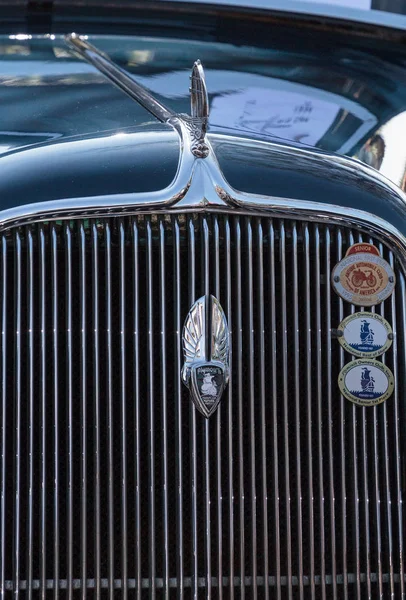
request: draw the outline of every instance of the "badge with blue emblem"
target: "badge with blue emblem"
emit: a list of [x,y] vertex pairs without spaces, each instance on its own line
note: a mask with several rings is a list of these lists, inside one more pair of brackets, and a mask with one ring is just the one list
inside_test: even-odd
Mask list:
[[216,411],[229,378],[229,332],[226,317],[220,304],[214,296],[208,295],[200,298],[193,304],[186,318],[183,331],[183,347],[185,360],[182,370],[182,379],[184,383],[190,390],[192,399],[199,411],[208,419]]
[[389,323],[379,314],[367,312],[359,312],[352,314],[342,321],[338,327],[338,341],[345,350],[355,356],[362,358],[374,358],[381,355],[388,350],[392,343],[393,337],[392,329]]
[[373,359],[357,359],[344,366],[339,375],[338,380],[338,385],[343,396],[352,402],[360,406],[373,406],[382,403],[390,397],[394,389],[394,378],[390,369],[382,363]]

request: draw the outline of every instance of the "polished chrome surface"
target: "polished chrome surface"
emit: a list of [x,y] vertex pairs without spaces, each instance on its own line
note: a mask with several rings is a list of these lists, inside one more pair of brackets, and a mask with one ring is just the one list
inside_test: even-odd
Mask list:
[[[145,102],[158,119],[172,126],[179,136],[179,164],[175,178],[167,188],[146,193],[132,193],[69,198],[16,207],[1,212],[0,229],[28,222],[35,222],[45,218],[53,220],[65,216],[69,217],[118,215],[155,211],[230,211],[257,214],[271,214],[281,217],[286,213],[292,218],[328,222],[337,224],[350,219],[351,223],[381,237],[390,236],[394,250],[404,263],[406,254],[406,240],[403,227],[399,232],[399,215],[405,213],[406,197],[398,187],[369,166],[341,156],[331,155],[302,147],[286,146],[280,143],[263,142],[242,137],[221,135],[205,136],[208,116],[208,100],[203,70],[198,61],[193,67],[191,92],[192,116],[177,115],[159,103],[153,96],[99,50],[92,46],[83,38],[71,33],[66,39],[71,46],[99,69],[108,71],[113,80],[125,90],[132,85],[132,97],[141,103]],[[350,176],[354,185],[362,182],[365,187],[370,185],[377,189],[381,188],[389,196],[386,205],[375,205],[376,215],[353,206],[336,206],[332,204],[252,194],[233,189],[224,177],[211,145],[210,138],[218,144],[232,144],[235,153],[261,150],[261,161],[272,160],[277,152],[278,157],[300,162],[305,161],[314,173],[328,165],[338,169]]]
[[[200,412],[208,419],[216,410],[229,379],[229,332],[226,318],[223,310],[217,298],[207,293],[196,301],[191,308],[184,323],[182,338],[184,358],[184,364],[182,368],[182,381],[190,390],[192,398]],[[218,272],[218,258],[216,264],[216,276]],[[218,230],[216,226],[216,242],[218,239]],[[209,254],[205,259],[209,265]],[[218,257],[218,247],[214,256]]]
[[[99,70],[119,88],[140,104],[161,122],[168,122],[171,118],[176,117],[176,113],[162,104],[143,86],[135,81],[131,75],[112,61],[110,57],[88,42],[86,36],[77,36],[74,32],[64,37],[68,46],[76,53]],[[191,94],[191,116],[185,114],[177,115],[177,118],[182,120],[190,136],[190,151],[197,158],[206,158],[210,150],[205,138],[208,129],[209,103],[203,67],[199,59],[194,64],[192,69],[190,90]]]
[[208,127],[209,109],[209,103],[207,90],[205,80],[203,66],[199,60],[194,63],[191,78],[191,119],[182,114],[182,118],[190,132],[191,140],[191,150],[193,155],[198,158],[206,158],[209,153],[209,147],[205,139]]
[[[2,233],[2,352],[1,469],[0,522],[6,551],[2,575],[4,598],[19,595],[74,597],[94,594],[163,597],[183,592],[183,597],[330,598],[376,596],[401,598],[405,591],[403,498],[406,457],[401,438],[404,416],[405,384],[400,374],[405,369],[405,281],[401,265],[391,247],[352,228],[262,216],[194,213],[38,223]],[[385,404],[370,408],[356,407],[341,397],[336,382],[342,361],[350,360],[330,333],[331,327],[351,312],[351,307],[330,291],[330,270],[355,240],[377,244],[399,279],[393,296],[376,309],[392,322],[395,339],[384,360],[396,375],[397,389]],[[230,384],[214,418],[207,420],[195,409],[181,380],[183,319],[197,298],[215,295],[221,301],[230,331]],[[39,390],[30,400],[29,389]]]

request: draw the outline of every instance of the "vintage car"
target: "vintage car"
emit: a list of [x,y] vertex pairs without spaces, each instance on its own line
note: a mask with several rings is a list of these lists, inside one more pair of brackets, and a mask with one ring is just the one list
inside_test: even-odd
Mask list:
[[406,390],[406,196],[406,19],[400,2],[374,2],[374,10],[320,3],[225,0],[206,2],[96,0],[12,1],[0,1],[0,322],[0,599],[97,598],[328,599],[405,598]]

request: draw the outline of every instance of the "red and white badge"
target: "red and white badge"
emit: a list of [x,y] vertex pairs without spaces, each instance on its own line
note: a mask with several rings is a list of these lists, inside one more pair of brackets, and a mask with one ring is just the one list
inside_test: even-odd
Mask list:
[[382,302],[393,293],[396,281],[394,272],[388,262],[382,258],[377,247],[367,243],[358,243],[351,246],[348,250],[345,257],[334,268],[332,272],[332,285],[337,294],[345,300],[356,306],[373,306]]

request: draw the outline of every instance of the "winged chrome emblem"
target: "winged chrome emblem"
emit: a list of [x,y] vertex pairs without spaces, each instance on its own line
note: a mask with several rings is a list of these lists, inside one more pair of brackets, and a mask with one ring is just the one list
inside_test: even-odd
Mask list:
[[184,364],[182,370],[182,380],[190,390],[192,399],[199,411],[208,419],[216,411],[229,378],[229,332],[225,314],[218,300],[212,294],[200,298],[193,304],[186,318],[183,330],[183,336]]

